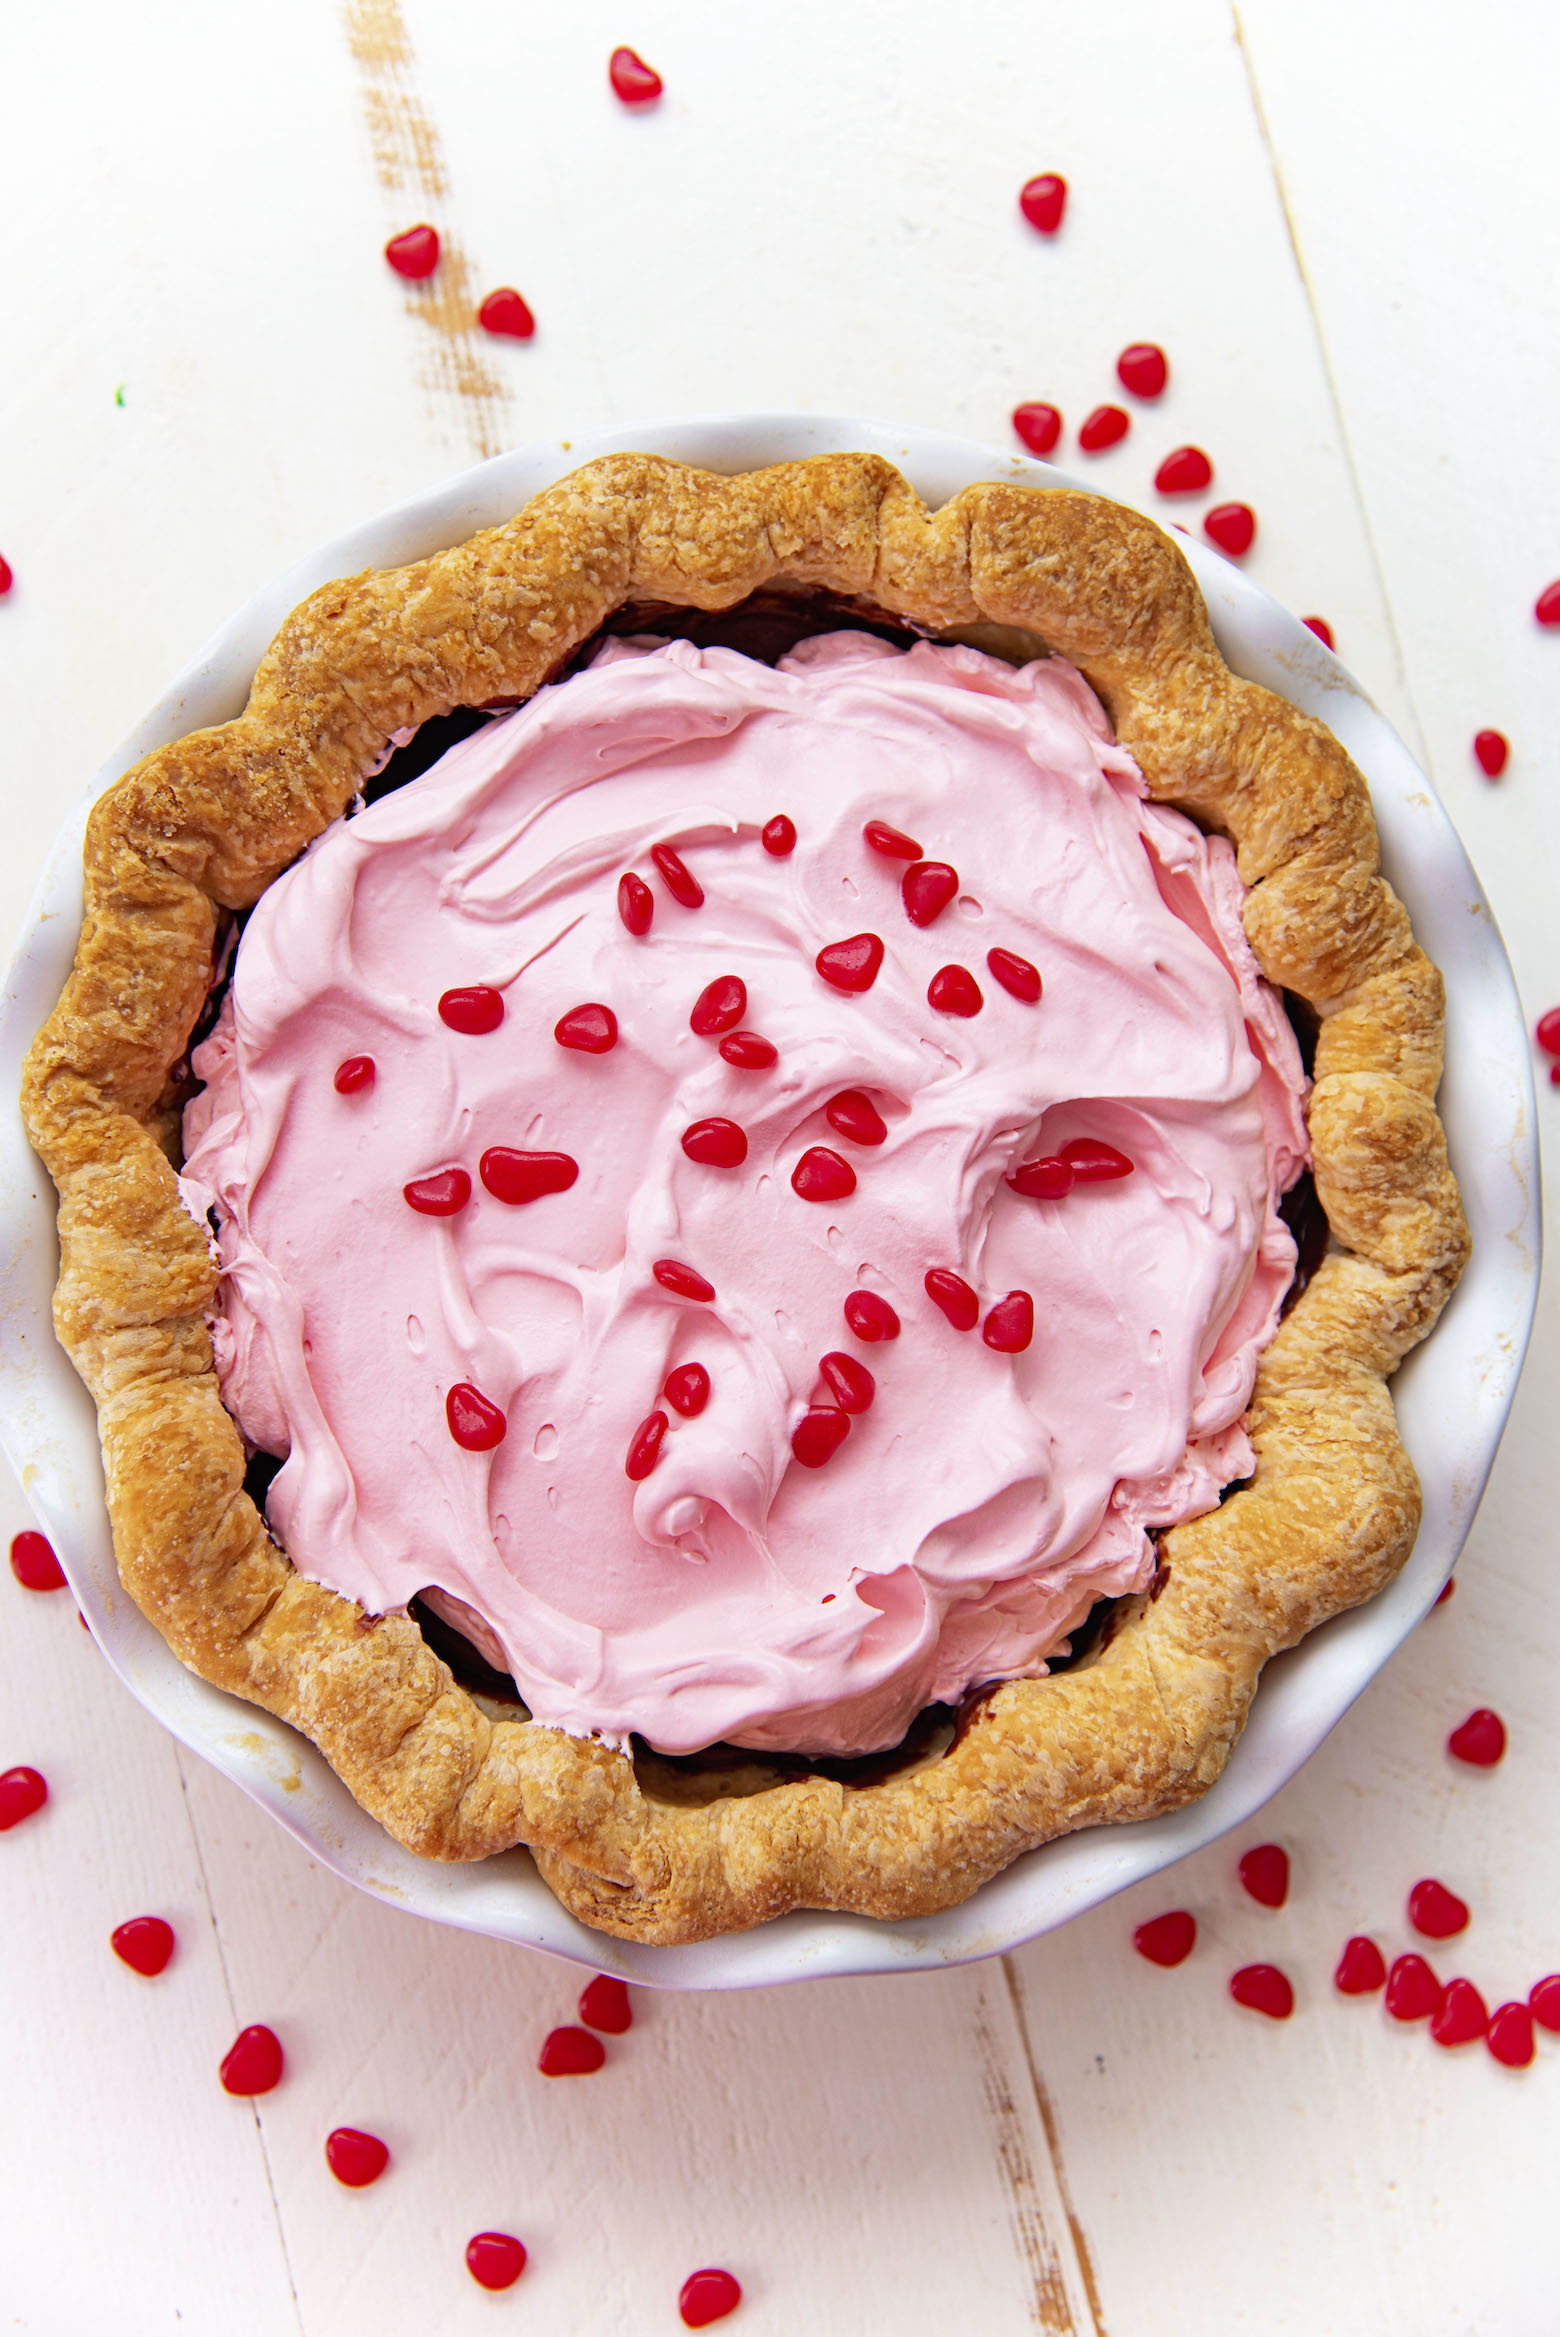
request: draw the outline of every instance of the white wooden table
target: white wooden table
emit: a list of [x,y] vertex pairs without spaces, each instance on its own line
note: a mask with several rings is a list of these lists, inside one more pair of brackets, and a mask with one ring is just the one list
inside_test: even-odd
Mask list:
[[[7,319],[0,403],[0,547],[17,573],[0,613],[8,937],[66,804],[155,692],[230,607],[312,542],[499,446],[672,411],[816,406],[1007,439],[1014,402],[1050,398],[1075,423],[1114,391],[1115,352],[1143,337],[1171,352],[1171,391],[1095,469],[1102,486],[1149,503],[1158,456],[1194,439],[1261,522],[1249,569],[1295,607],[1330,619],[1342,654],[1427,763],[1484,876],[1533,1014],[1560,998],[1560,635],[1539,632],[1530,604],[1560,564],[1555,405],[1558,20],[1536,0],[1308,0],[1106,0],[1090,9],[657,0],[556,10],[492,0],[272,0],[262,9],[84,7],[11,11],[0,30]],[[335,1882],[127,1700],[61,1597],[29,1596],[0,1574],[0,1758],[47,1772],[49,1808],[1,1840],[0,2321],[48,2337],[242,2329],[256,2337],[522,2325],[569,2337],[671,2330],[687,2272],[727,2263],[747,2288],[734,2329],[1286,2337],[1552,2337],[1560,2040],[1517,2074],[1335,1996],[1328,1975],[1348,1932],[1406,1946],[1406,1887],[1434,1872],[1474,1902],[1475,1925],[1451,1958],[1495,2003],[1560,1963],[1550,1486],[1560,1341],[1548,1309],[1453,1603],[1436,1612],[1292,1787],[1242,1836],[1002,1962],[944,1975],[710,1998],[646,1997],[601,2076],[550,2084],[534,2057],[579,1988],[568,1968],[404,1918]],[[378,254],[387,234],[426,216],[446,235],[443,325],[417,317]],[[252,2109],[217,2090],[216,2058],[251,2019],[284,2036],[287,2081]],[[461,2267],[466,2237],[487,2225],[520,2233],[532,2265],[508,2298],[484,2297]],[[1513,1749],[1492,1773],[1457,1770],[1441,1750],[1449,1725],[1483,1702],[1504,1712]],[[339,2122],[382,2133],[394,2165],[372,2191],[343,2192],[320,2151]],[[145,1911],[177,1925],[176,1963],[144,1983],[109,1956],[109,1928]],[[1280,2027],[1230,2005],[1227,1973],[1262,1956],[1293,1973],[1299,2009]],[[1162,1974],[1132,1953],[1133,1925],[1179,1903],[1203,1926],[1193,1961]],[[1234,1886],[1237,1850],[1266,1837],[1292,1852],[1291,1903],[1268,1914]],[[661,106],[631,117],[606,92],[607,51],[627,37],[666,75]],[[471,296],[516,283],[540,319],[529,347],[463,330]],[[1072,182],[1065,231],[1047,242],[1018,220],[1016,188],[1044,168]],[[1492,787],[1469,752],[1481,725],[1510,734],[1512,766]],[[0,1533],[29,1522],[7,1481]]]

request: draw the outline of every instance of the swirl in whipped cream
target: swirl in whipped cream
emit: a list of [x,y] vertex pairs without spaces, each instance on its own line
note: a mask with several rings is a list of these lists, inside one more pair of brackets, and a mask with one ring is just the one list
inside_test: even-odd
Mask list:
[[[721,1740],[837,1754],[894,1744],[918,1709],[991,1679],[1040,1673],[1094,1601],[1147,1583],[1155,1529],[1205,1510],[1253,1461],[1241,1420],[1295,1260],[1274,1204],[1305,1162],[1304,1079],[1292,1031],[1245,943],[1233,852],[1145,794],[1082,677],[1059,659],[1012,669],[976,651],[837,634],[804,643],[773,672],[731,651],[626,642],[457,747],[417,782],[328,830],[258,901],[185,1120],[187,1202],[217,1212],[223,1284],[214,1342],[225,1399],[252,1443],[285,1458],[267,1512],[298,1569],[376,1613],[428,1592],[513,1678],[539,1721],[681,1753]],[[988,1312],[1014,1292],[1033,1299],[1034,1338],[1011,1353],[956,1327],[926,1294],[929,1269],[958,1275]],[[1135,1173],[1034,1200],[1006,1182],[1016,1167],[1083,1138],[1117,1147]],[[747,989],[741,1025],[776,1051],[738,1064],[689,1018],[707,986],[736,975]],[[863,840],[880,820],[958,876],[924,926],[903,905],[905,864]],[[568,1156],[578,1177],[524,1202],[496,1197],[480,1165],[494,1149]],[[792,1446],[805,1414],[840,1398],[819,1364],[834,1353],[871,1374],[872,1401],[821,1437]],[[866,932],[884,944],[872,986],[852,993],[819,977],[817,952]],[[803,1199],[792,1173],[815,1146],[849,1162],[853,1192]],[[496,1028],[450,1028],[440,997],[486,986],[503,1000]],[[887,1131],[875,1144],[841,1131],[824,1109],[842,1090],[862,1090]],[[901,1335],[864,1342],[842,1311],[858,1289],[888,1300]],[[610,1008],[616,1043],[560,1045],[554,1026],[583,1004]],[[670,1372],[697,1362],[709,1376],[704,1408],[685,1415],[661,1395]],[[987,969],[994,948],[1040,969],[1041,999],[1013,996]],[[713,1298],[681,1296],[652,1270],[669,1258],[705,1277]],[[618,910],[625,872],[650,886],[650,930]],[[407,1185],[455,1195],[470,1197],[443,1215],[408,1204]],[[484,1402],[472,1450],[456,1439],[464,1388]],[[708,1119],[743,1132],[741,1162],[729,1138],[681,1141]],[[784,813],[799,841],[778,856],[760,833]]]

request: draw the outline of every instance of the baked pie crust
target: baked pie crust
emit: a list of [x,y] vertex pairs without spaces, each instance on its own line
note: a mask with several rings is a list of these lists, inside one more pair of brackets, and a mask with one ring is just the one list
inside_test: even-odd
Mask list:
[[[1442,1062],[1443,986],[1382,877],[1366,785],[1326,728],[1224,666],[1187,563],[1151,521],[1093,495],[976,484],[932,514],[886,460],[846,452],[727,478],[628,453],[587,464],[498,527],[409,567],[331,582],[295,610],[266,652],[242,716],[151,753],[94,807],[85,848],[85,916],[74,972],[25,1066],[26,1124],[60,1191],[59,1336],[96,1399],[118,1565],[124,1585],[185,1664],[308,1734],[367,1811],[418,1854],[467,1861],[524,1843],[559,1900],[586,1923],[624,1938],[675,1944],[744,1928],[802,1906],[908,1919],[957,1904],[1022,1853],[1073,1829],[1165,1813],[1202,1793],[1224,1767],[1266,1658],[1383,1587],[1412,1549],[1421,1501],[1385,1382],[1435,1321],[1465,1262],[1469,1241],[1434,1102]],[[1072,1667],[973,1698],[952,1746],[873,1783],[751,1769],[682,1774],[524,1719],[491,1719],[401,1612],[375,1617],[297,1575],[244,1489],[246,1451],[219,1394],[206,1315],[218,1298],[213,1255],[175,1185],[190,1038],[207,1001],[225,928],[350,802],[398,734],[454,709],[525,700],[626,602],[717,611],[775,584],[841,595],[931,634],[1065,654],[1088,678],[1156,798],[1233,839],[1247,888],[1245,924],[1262,972],[1320,1018],[1310,1119],[1315,1181],[1333,1243],[1263,1356],[1248,1418],[1256,1474],[1217,1509],[1167,1533],[1152,1590],[1119,1603],[1095,1646]]]

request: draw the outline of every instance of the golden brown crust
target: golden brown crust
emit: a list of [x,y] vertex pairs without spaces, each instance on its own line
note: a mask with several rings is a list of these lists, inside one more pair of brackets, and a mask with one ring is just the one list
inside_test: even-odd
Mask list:
[[[932,514],[885,460],[844,453],[726,479],[629,454],[586,465],[501,526],[409,567],[330,583],[295,611],[265,654],[243,716],[149,755],[98,803],[86,839],[86,914],[74,974],[26,1065],[26,1123],[61,1192],[58,1333],[97,1400],[116,1548],[123,1581],[183,1662],[307,1732],[368,1811],[414,1851],[468,1860],[525,1842],[560,1900],[590,1925],[652,1943],[695,1940],[808,1906],[913,1918],[957,1903],[1025,1850],[1079,1827],[1165,1812],[1204,1791],[1224,1766],[1266,1658],[1383,1586],[1413,1546],[1420,1490],[1394,1423],[1386,1377],[1433,1323],[1466,1260],[1467,1234],[1433,1102],[1441,1068],[1442,988],[1380,872],[1365,783],[1326,729],[1224,667],[1185,560],[1149,520],[1082,493],[977,484]],[[1263,1358],[1249,1419],[1258,1465],[1249,1487],[1167,1537],[1155,1594],[1122,1603],[1110,1635],[1074,1670],[998,1689],[945,1754],[878,1784],[847,1787],[815,1774],[751,1791],[670,1798],[639,1782],[631,1759],[528,1721],[490,1721],[403,1615],[376,1620],[295,1574],[243,1489],[244,1448],[218,1396],[205,1317],[217,1294],[212,1255],[175,1188],[177,1070],[209,988],[221,910],[246,906],[348,802],[397,732],[460,706],[524,699],[626,600],[720,609],[777,580],[868,599],[924,629],[1017,628],[1076,661],[1159,797],[1233,838],[1248,887],[1247,930],[1268,978],[1306,998],[1321,1019],[1311,1119],[1317,1185],[1336,1243]]]

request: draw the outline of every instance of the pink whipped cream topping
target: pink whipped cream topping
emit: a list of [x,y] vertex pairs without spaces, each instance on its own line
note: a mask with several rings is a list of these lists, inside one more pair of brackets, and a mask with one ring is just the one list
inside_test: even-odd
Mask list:
[[[1144,1586],[1154,1567],[1148,1532],[1205,1510],[1253,1461],[1241,1420],[1296,1259],[1274,1203],[1305,1163],[1304,1078],[1292,1030],[1246,945],[1232,850],[1153,804],[1081,676],[1057,659],[1014,670],[975,651],[839,634],[806,642],[774,672],[730,651],[625,643],[451,751],[428,775],[326,832],[255,907],[185,1121],[187,1203],[215,1217],[224,1283],[214,1337],[224,1396],[251,1442],[285,1459],[267,1513],[300,1570],[378,1613],[430,1592],[550,1725],[681,1753],[715,1742],[841,1754],[894,1744],[918,1709],[989,1679],[1039,1673],[1096,1600]],[[867,1366],[876,1396],[823,1467],[802,1467],[791,1444],[831,1351]],[[1034,1297],[1033,1342],[1009,1354],[952,1325],[925,1294],[928,1268],[951,1269],[989,1306],[1015,1289]],[[1135,1173],[1037,1201],[1005,1182],[1015,1167],[1082,1137],[1117,1146]],[[958,869],[957,894],[925,930],[906,916],[897,861],[863,841],[880,819]],[[770,1069],[735,1068],[688,1018],[706,984],[735,973],[747,986],[743,1023],[779,1050]],[[567,1153],[578,1180],[522,1204],[494,1197],[478,1170],[488,1147]],[[860,995],[819,978],[819,948],[867,930],[883,938],[882,970]],[[850,1160],[857,1189],[820,1205],[792,1189],[799,1156],[819,1144]],[[502,1414],[502,1441],[476,1452],[454,1440],[445,1397],[464,1384]],[[613,1009],[619,1040],[597,1055],[558,1044],[558,1019],[586,1001]],[[468,1034],[440,1019],[440,994],[476,984],[502,995],[499,1027]],[[888,1129],[871,1147],[831,1128],[823,1107],[843,1089],[866,1090]],[[682,1132],[713,1115],[746,1132],[741,1166],[690,1160]],[[869,1345],[851,1334],[841,1307],[860,1288],[889,1300],[903,1333]],[[406,1184],[463,1168],[471,1197],[445,1217],[409,1207]],[[927,987],[949,963],[973,974],[984,1002],[968,1017],[934,1011]],[[987,972],[988,949],[1016,951],[1044,976],[1038,1004],[1009,995]],[[695,1360],[710,1374],[707,1406],[686,1419],[660,1397],[669,1371]],[[650,883],[655,921],[636,937],[616,906],[623,871]],[[668,1424],[653,1468],[631,1481],[624,1456],[658,1404]],[[665,1289],[651,1268],[670,1256],[714,1285],[707,1303]],[[670,844],[705,894],[681,906],[650,858]],[[799,833],[789,858],[765,850],[759,832],[783,811]],[[373,1082],[342,1095],[336,1069],[365,1055]]]

